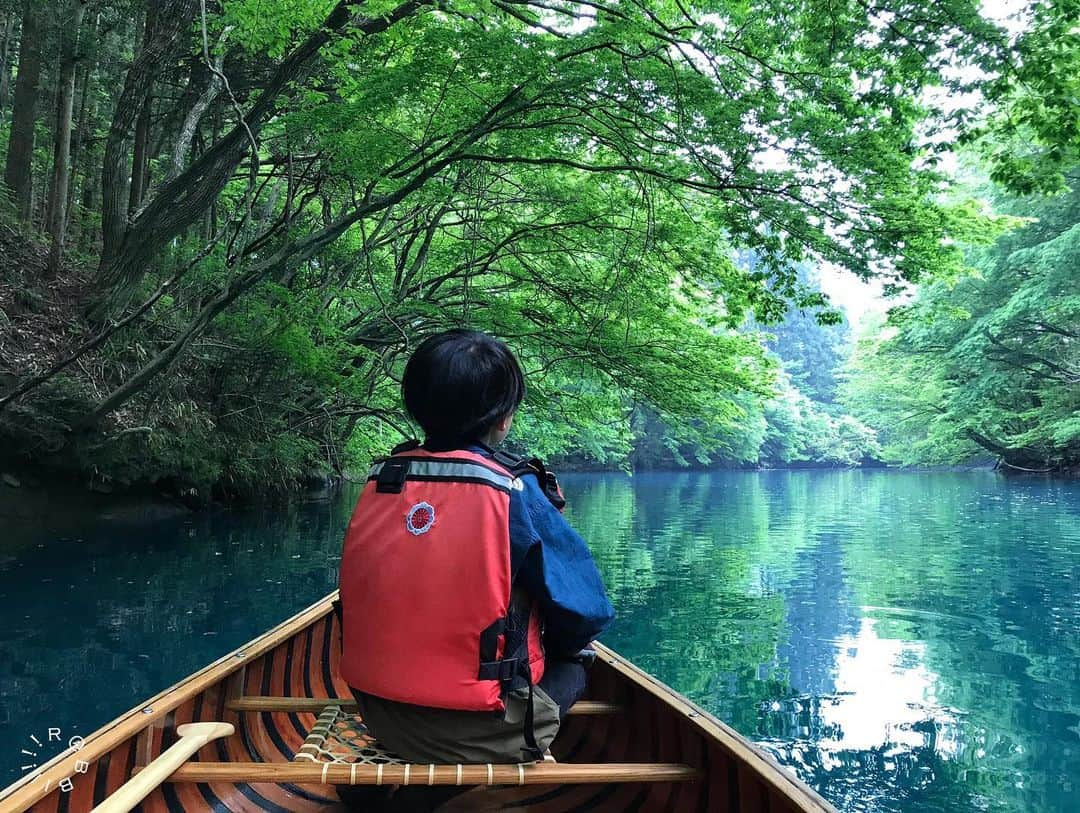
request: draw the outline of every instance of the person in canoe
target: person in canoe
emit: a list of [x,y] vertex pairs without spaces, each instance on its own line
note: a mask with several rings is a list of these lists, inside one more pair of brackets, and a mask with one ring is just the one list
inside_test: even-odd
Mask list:
[[[340,575],[343,634],[342,674],[354,692],[365,724],[383,746],[410,761],[422,763],[506,763],[541,759],[568,709],[585,692],[589,643],[609,625],[615,614],[587,545],[562,515],[563,498],[554,477],[539,463],[496,450],[510,432],[515,412],[525,396],[525,381],[517,360],[505,344],[482,332],[451,330],[425,339],[409,360],[401,383],[405,407],[426,435],[424,443],[405,443],[373,466],[346,533]],[[460,789],[409,789],[431,791],[432,802]],[[370,788],[363,803],[371,807],[382,788]]]

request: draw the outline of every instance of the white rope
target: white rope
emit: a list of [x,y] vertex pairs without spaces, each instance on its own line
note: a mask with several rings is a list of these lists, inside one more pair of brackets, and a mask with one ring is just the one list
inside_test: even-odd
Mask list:
[[357,763],[352,763],[350,770],[350,785],[356,785],[356,775]]
[[411,764],[405,764],[404,768],[404,772],[403,785],[405,786],[409,785],[409,779]]
[[384,764],[380,763],[377,766],[376,785],[381,786],[383,783],[383,776]]
[[428,779],[427,785],[431,786],[434,785],[434,780],[435,764],[429,764]]
[[461,764],[457,764],[456,769],[456,785],[461,786],[462,782],[463,769]]
[[324,763],[322,770],[321,780],[323,784],[328,784],[327,773],[331,763],[327,762],[328,763]]
[[[330,705],[324,710],[299,751],[292,758],[319,763],[371,765],[376,766],[384,763],[394,765],[404,764],[405,760],[384,748],[371,734],[362,723],[343,711],[339,705]],[[338,729],[343,720],[351,728],[360,731],[358,736],[352,731],[348,731],[344,737]]]
[[519,782],[519,786],[525,784],[525,777],[524,764],[518,763]]
[[490,762],[487,765],[487,784],[492,786],[493,782],[493,766]]

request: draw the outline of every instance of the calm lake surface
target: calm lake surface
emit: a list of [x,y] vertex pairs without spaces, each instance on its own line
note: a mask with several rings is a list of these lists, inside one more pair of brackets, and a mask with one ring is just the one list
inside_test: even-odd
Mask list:
[[[1005,479],[990,473],[807,472],[565,476],[571,518],[593,546],[620,617],[604,640],[759,743],[845,811],[1061,811],[1080,810],[1080,482]],[[49,727],[82,735],[326,594],[335,585],[341,538],[356,491],[337,499],[286,508],[231,511],[135,525],[106,517],[65,518],[67,529],[0,536],[0,786],[15,779],[32,759],[19,751]]]

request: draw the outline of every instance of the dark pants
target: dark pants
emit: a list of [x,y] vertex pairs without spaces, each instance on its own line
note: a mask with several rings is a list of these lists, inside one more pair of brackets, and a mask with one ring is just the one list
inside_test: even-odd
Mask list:
[[[338,786],[338,792],[341,799],[351,810],[375,813],[428,813],[468,789],[455,786],[443,787],[428,787],[420,786],[394,789],[385,787],[357,786]],[[546,663],[544,675],[537,684],[559,707],[560,720],[565,718],[568,710],[585,692],[587,681],[586,667],[578,659],[572,660],[550,660]]]

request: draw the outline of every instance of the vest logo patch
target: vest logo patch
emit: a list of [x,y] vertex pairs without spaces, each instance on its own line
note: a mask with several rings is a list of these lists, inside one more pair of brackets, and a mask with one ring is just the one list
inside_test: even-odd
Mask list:
[[409,511],[406,518],[406,526],[408,531],[414,535],[420,535],[428,532],[431,528],[435,521],[435,510],[433,506],[426,502],[421,502],[414,505]]

